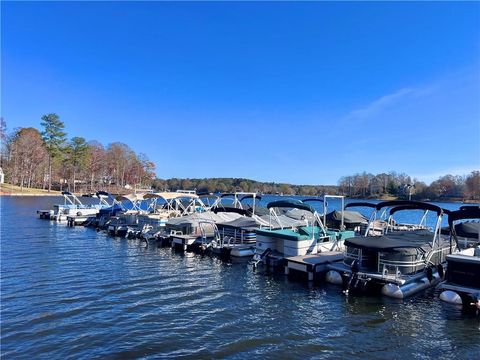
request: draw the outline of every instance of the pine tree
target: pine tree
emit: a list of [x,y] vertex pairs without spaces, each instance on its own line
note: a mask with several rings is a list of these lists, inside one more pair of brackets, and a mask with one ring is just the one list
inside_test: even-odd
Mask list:
[[72,166],[73,174],[73,192],[77,191],[76,190],[76,178],[77,170],[83,168],[86,163],[88,155],[88,145],[86,141],[83,137],[73,137],[68,145],[69,149],[70,158],[70,162]]
[[49,173],[48,186],[48,191],[51,192],[52,174],[52,160],[60,156],[65,143],[66,134],[64,131],[64,123],[60,119],[58,115],[54,113],[50,113],[41,117],[41,125],[44,129],[42,136],[46,146],[48,153],[48,169]]

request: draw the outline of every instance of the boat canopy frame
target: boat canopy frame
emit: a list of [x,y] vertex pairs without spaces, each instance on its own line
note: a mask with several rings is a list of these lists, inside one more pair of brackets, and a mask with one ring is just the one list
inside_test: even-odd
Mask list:
[[[432,211],[436,213],[437,217],[433,231],[432,249],[436,249],[439,244],[441,232],[441,226],[443,215],[447,213],[444,209],[436,205],[424,202],[407,200],[394,200],[390,201],[385,201],[377,204],[370,218],[365,234],[366,237],[370,229],[377,218],[377,212],[385,208],[390,208],[390,213],[394,209],[393,213],[400,211],[411,210],[424,210],[425,212]],[[435,253],[435,251],[431,251],[426,260],[427,264],[431,258]],[[387,223],[387,232],[391,222],[391,218],[392,214],[390,214]],[[422,218],[427,216],[425,213]]]
[[345,199],[345,197],[341,195],[327,195],[327,194],[323,196],[323,220],[325,225],[326,223],[326,217],[328,209],[328,204],[327,199],[340,199],[341,201],[341,222],[339,231],[340,230],[345,230],[344,219]]
[[[113,196],[109,193],[104,191],[98,191],[97,190],[96,195],[99,200],[100,204],[106,206],[104,207],[109,207],[114,205],[115,204],[115,200]],[[111,200],[111,202],[108,202],[107,199]]]
[[217,200],[212,206],[211,209],[220,208],[225,208],[221,201],[225,198],[229,197],[233,197],[233,207],[239,209],[245,210],[242,201],[249,198],[253,199],[252,206],[252,214],[255,215],[255,211],[257,199],[260,200],[262,199],[261,195],[255,192],[235,192],[233,193],[225,193],[220,195]]
[[[147,210],[156,213],[161,213],[162,211],[157,211],[157,206],[159,199],[166,201],[162,208],[162,210],[172,211],[180,216],[186,215],[190,213],[196,212],[197,207],[197,203],[203,210],[205,206],[200,197],[196,193],[188,190],[178,190],[175,192],[163,192],[147,194],[144,197],[145,200],[150,199],[151,201],[149,205]],[[183,204],[180,199],[188,199],[187,205]]]
[[[450,211],[448,214],[448,222],[450,230],[450,242],[453,238],[456,244],[457,248],[459,248],[459,243],[458,238],[455,227],[455,223],[461,220],[474,219],[480,219],[480,206],[462,206],[459,210],[455,211]],[[478,234],[478,242],[480,245],[480,231]]]
[[133,194],[119,195],[114,198],[116,202],[125,212],[126,208],[122,203],[123,201],[127,201],[131,203],[133,207],[132,210],[135,211],[143,211],[140,207],[141,202],[144,200],[144,196],[148,193],[131,193]]
[[[284,228],[281,221],[275,209],[276,208],[293,208],[308,211],[312,213],[314,218],[310,226],[312,227],[312,236],[315,236],[313,229],[317,223],[325,237],[327,234],[327,229],[324,222],[322,221],[321,217],[318,213],[311,205],[307,204],[300,200],[292,199],[286,199],[284,200],[279,200],[271,202],[267,205],[270,214],[269,216],[270,228],[272,223],[271,219],[272,215],[283,230]],[[306,220],[306,225],[309,226],[307,218]]]
[[64,198],[64,205],[78,206],[82,207],[85,206],[79,199],[76,195],[68,191],[64,191],[61,193]]

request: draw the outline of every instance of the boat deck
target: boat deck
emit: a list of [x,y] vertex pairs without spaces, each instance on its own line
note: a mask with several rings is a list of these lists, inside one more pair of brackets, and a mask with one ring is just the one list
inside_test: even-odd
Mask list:
[[82,225],[93,215],[70,215],[68,216],[67,217],[67,225],[73,227],[77,225]]
[[51,217],[51,210],[37,210],[37,214],[39,214],[39,217],[42,219],[50,219]]
[[293,270],[301,272],[306,273],[309,281],[313,281],[314,275],[320,273],[324,272],[328,270],[327,265],[336,262],[342,261],[343,257],[343,252],[337,251],[332,251],[313,255],[305,255],[290,257],[286,258],[287,266],[286,264],[285,271],[286,275],[290,274],[290,270]]
[[196,235],[187,234],[185,235],[172,235],[171,237],[171,241],[172,247],[174,247],[177,249],[182,249],[185,251],[192,245],[196,242],[199,237],[200,236]]

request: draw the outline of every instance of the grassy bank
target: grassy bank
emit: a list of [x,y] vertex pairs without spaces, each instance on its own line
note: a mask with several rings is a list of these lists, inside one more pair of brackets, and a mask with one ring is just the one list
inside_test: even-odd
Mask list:
[[58,191],[51,191],[49,194],[48,190],[39,189],[31,188],[21,188],[21,187],[5,183],[0,184],[0,195],[3,196],[58,196],[62,193]]

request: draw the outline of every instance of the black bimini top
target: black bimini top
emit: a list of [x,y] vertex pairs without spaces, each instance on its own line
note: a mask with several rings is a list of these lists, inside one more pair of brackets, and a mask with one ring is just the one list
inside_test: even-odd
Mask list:
[[[405,231],[397,232],[381,236],[356,237],[350,238],[345,240],[345,246],[364,250],[388,252],[399,252],[405,254],[416,254],[421,249],[427,251],[431,250],[431,245],[433,238],[433,233],[427,230],[416,230],[412,231]],[[441,245],[442,246],[447,243],[444,239],[440,239]]]
[[103,191],[99,191],[95,194],[98,196],[105,196],[109,197],[110,195],[110,193]]
[[323,199],[315,198],[306,198],[308,199],[303,199],[302,202],[319,202],[324,203],[324,200]]
[[454,225],[455,221],[470,219],[480,219],[480,206],[462,206],[459,211],[452,211],[448,214],[448,218],[449,228],[445,229],[442,229],[442,233],[446,233],[448,234],[452,233],[457,236],[468,238],[480,238],[480,222],[462,222]]
[[267,209],[274,208],[294,208],[302,210],[305,210],[313,213],[316,211],[310,205],[306,204],[299,200],[289,199],[285,199],[287,200],[282,200],[271,202],[267,205]]
[[377,211],[383,208],[388,207],[401,207],[399,206],[406,207],[402,210],[410,209],[411,210],[427,210],[435,212],[439,215],[443,214],[445,211],[441,208],[435,205],[429,203],[417,201],[399,200],[393,201],[387,201],[381,202],[376,205],[376,209]]
[[390,215],[392,215],[397,212],[405,210],[424,210],[422,209],[417,208],[419,207],[408,205],[404,205],[400,206],[392,207],[389,212]]
[[464,219],[480,219],[480,207],[476,206],[462,206],[459,210],[455,211],[451,211],[448,215],[448,221],[450,226],[450,228],[453,223],[453,222]]
[[464,205],[460,207],[460,210],[465,210],[476,209],[480,208],[480,204],[476,205]]
[[241,215],[248,216],[248,211],[244,209],[237,208],[233,206],[220,206],[214,208],[211,210],[215,213],[223,212],[230,213],[236,213]]

